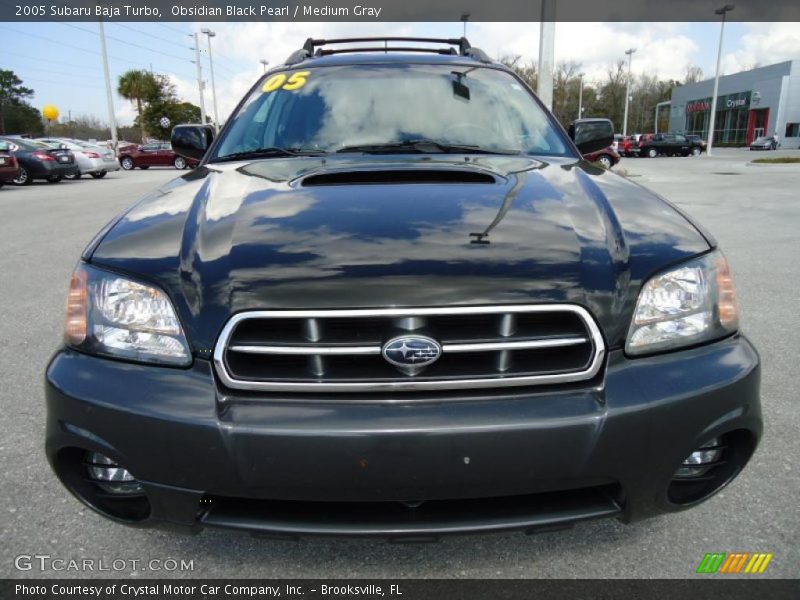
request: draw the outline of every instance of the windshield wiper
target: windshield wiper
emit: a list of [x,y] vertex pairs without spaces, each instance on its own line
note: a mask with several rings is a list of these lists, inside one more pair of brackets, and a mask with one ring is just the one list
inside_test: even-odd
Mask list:
[[496,148],[489,148],[476,145],[454,144],[426,139],[411,140],[371,144],[366,144],[346,146],[337,150],[336,153],[352,152],[375,153],[409,152],[424,153],[467,153],[514,155],[520,155],[520,150]]
[[265,147],[256,149],[238,152],[216,157],[212,162],[217,162],[241,160],[260,158],[284,157],[295,156],[317,156],[325,153],[313,150],[306,150],[298,148]]

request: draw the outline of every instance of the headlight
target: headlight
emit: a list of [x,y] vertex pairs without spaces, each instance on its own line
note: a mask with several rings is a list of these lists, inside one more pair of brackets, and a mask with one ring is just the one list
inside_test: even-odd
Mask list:
[[721,252],[716,251],[655,276],[645,284],[640,292],[626,344],[626,353],[633,355],[646,354],[673,349],[724,337],[736,331],[738,327],[738,316],[732,280],[727,262]]
[[170,301],[163,290],[85,265],[80,265],[73,274],[68,297],[65,330],[65,341],[68,345],[92,354],[107,355],[142,362],[185,366],[191,363],[191,358],[188,346],[179,321]]

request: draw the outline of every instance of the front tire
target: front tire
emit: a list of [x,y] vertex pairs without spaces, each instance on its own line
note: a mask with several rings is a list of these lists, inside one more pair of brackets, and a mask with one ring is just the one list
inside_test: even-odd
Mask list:
[[102,179],[108,173],[105,171],[100,171],[98,172],[93,172],[92,171],[91,176],[96,179]]
[[647,152],[647,156],[650,158],[654,158],[656,157],[658,153],[656,149],[654,148],[650,148]]
[[16,178],[11,181],[18,186],[22,186],[29,185],[32,181],[28,172],[24,167],[20,167],[19,173]]
[[612,166],[612,161],[609,156],[605,155],[601,155],[598,159],[597,162],[601,164],[605,169],[610,169]]
[[132,170],[135,168],[135,164],[132,158],[128,157],[123,157],[120,161],[120,163],[121,167],[125,170]]
[[696,157],[701,155],[701,149],[696,147],[692,149],[691,154],[692,156]]
[[180,170],[184,170],[187,166],[186,161],[183,157],[179,156],[176,156],[173,161],[173,164],[176,169]]

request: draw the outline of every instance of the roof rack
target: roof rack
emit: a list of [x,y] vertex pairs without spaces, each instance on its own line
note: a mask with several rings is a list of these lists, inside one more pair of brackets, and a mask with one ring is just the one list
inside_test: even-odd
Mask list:
[[[359,37],[355,38],[319,39],[308,38],[302,48],[291,54],[284,63],[288,65],[296,64],[313,56],[323,56],[342,53],[369,52],[422,52],[465,56],[482,62],[491,63],[491,58],[482,50],[472,47],[466,37],[456,38],[397,37]],[[421,42],[446,45],[444,48],[428,47],[388,46],[389,42]],[[381,42],[383,46],[373,46],[346,48],[321,48],[329,45],[358,43],[362,42]]]

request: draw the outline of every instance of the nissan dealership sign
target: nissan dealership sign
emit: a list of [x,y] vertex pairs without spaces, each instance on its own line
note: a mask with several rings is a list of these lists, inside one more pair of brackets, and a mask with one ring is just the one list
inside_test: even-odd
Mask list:
[[[717,110],[749,109],[751,97],[751,91],[747,91],[721,96],[717,98]],[[711,98],[705,98],[689,101],[686,105],[686,114],[709,111],[711,104]]]

